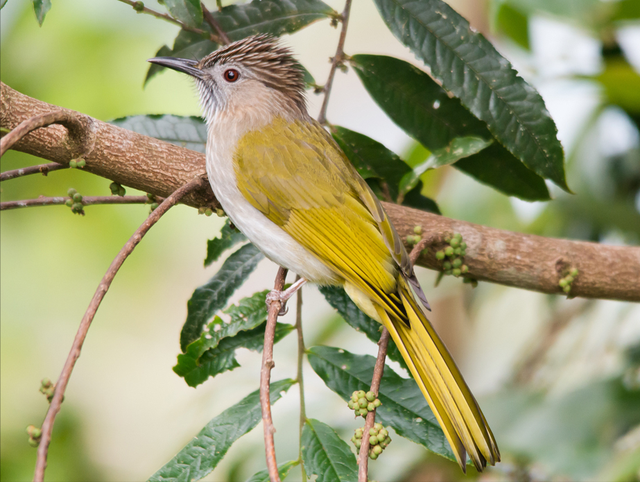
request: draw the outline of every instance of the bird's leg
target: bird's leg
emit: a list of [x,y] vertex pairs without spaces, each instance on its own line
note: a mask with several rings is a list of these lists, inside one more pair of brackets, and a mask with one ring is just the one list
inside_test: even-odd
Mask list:
[[282,316],[287,313],[286,303],[288,299],[292,297],[308,280],[304,278],[300,278],[288,288],[282,291],[273,290],[268,293],[266,297],[266,304],[269,305],[275,301],[280,301],[282,304],[280,309],[279,316]]

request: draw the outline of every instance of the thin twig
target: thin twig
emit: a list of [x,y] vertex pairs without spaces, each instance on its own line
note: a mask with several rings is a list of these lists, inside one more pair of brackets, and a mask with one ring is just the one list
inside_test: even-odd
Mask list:
[[346,0],[344,11],[341,15],[342,27],[335,56],[333,58],[328,79],[323,88],[324,98],[322,106],[318,118],[318,122],[322,124],[326,124],[326,114],[328,106],[329,98],[335,73],[338,66],[344,59],[344,52],[343,52],[352,0]]
[[[302,457],[302,433],[306,420],[306,412],[304,386],[303,373],[303,362],[305,350],[302,323],[302,290],[297,290],[296,307],[296,322],[295,326],[297,333],[297,380],[299,387],[300,408],[299,445],[299,457],[302,475],[301,480],[306,482],[307,478]],[[298,274],[296,281],[301,278]]]
[[0,182],[28,175],[37,174],[39,173],[45,176],[52,171],[69,168],[70,167],[62,164],[54,163],[48,163],[39,165],[26,167],[12,170],[5,171],[0,174]]
[[120,2],[125,3],[131,6],[139,13],[144,13],[179,25],[182,29],[203,35],[209,35],[211,41],[220,44],[224,41],[216,34],[202,29],[191,27],[168,14],[161,13],[143,6],[138,11],[138,2],[133,0],[119,0]]
[[201,6],[203,11],[204,18],[207,22],[218,34],[222,41],[225,46],[232,42],[224,31],[219,23],[204,4],[205,3],[201,2]]
[[66,388],[74,366],[79,356],[89,328],[99,306],[119,269],[130,254],[148,231],[160,218],[164,214],[184,196],[188,193],[196,189],[202,188],[206,180],[199,177],[192,180],[178,189],[163,201],[148,217],[125,244],[111,264],[101,281],[83,317],[60,376],[55,386],[55,391],[43,423],[41,439],[38,447],[36,467],[34,477],[34,482],[43,482],[47,462],[47,455],[55,418],[60,409]]
[[[369,431],[374,427],[376,410],[367,414],[359,455],[359,471],[358,482],[367,482],[368,480],[369,436]],[[390,334],[386,328],[383,328],[381,336],[378,342],[379,347],[370,390],[378,396],[382,376],[384,371],[385,361]]]
[[[67,197],[47,197],[41,196],[35,199],[31,199],[12,201],[8,201],[0,203],[0,211],[31,207],[58,205],[64,205],[71,198]],[[89,205],[110,204],[144,204],[150,202],[148,196],[88,196],[83,198],[81,203],[85,206]],[[157,202],[161,202],[161,198],[157,198]]]
[[36,129],[54,124],[60,124],[64,126],[69,130],[73,129],[82,130],[85,128],[76,115],[68,111],[64,111],[60,110],[35,116],[22,122],[0,140],[0,157],[18,141],[30,132]]
[[[276,323],[282,304],[280,301],[276,300],[269,303],[267,323],[266,323],[260,382],[260,399],[264,432],[265,450],[268,471],[271,482],[280,482],[275,452],[274,435],[275,429],[272,418],[270,400],[270,378],[271,370],[275,364],[273,361],[273,348],[275,336]],[[276,276],[274,291],[282,291],[284,287],[287,269],[280,267]]]

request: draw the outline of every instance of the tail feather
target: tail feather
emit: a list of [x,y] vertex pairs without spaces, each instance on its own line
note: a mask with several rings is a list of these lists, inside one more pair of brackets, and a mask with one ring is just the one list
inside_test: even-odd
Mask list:
[[493,436],[484,416],[449,353],[413,296],[405,280],[399,276],[398,291],[408,319],[397,320],[381,306],[376,306],[379,317],[392,336],[411,372],[442,428],[463,471],[465,471],[466,456],[467,451],[476,468],[480,471],[485,467],[487,462],[493,465],[500,460],[500,454]]

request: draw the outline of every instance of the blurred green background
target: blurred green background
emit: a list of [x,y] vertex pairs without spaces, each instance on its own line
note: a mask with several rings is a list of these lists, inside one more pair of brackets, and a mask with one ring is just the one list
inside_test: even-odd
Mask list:
[[[504,463],[480,476],[480,480],[640,480],[640,307],[636,304],[563,298],[485,284],[475,289],[449,278],[433,289],[435,274],[421,269],[419,276],[434,309],[433,319],[486,412],[504,456]],[[638,0],[601,1],[461,0],[450,3],[492,40],[526,80],[539,88],[556,123],[567,154],[568,183],[576,194],[571,196],[555,190],[553,202],[532,204],[510,199],[447,167],[424,175],[425,194],[435,198],[446,216],[515,231],[636,246],[640,240],[640,4]],[[143,480],[173,456],[208,420],[258,387],[259,354],[239,351],[241,367],[192,390],[170,370],[179,351],[178,337],[192,290],[207,280],[220,264],[202,269],[207,239],[216,235],[223,220],[201,216],[182,205],[171,210],[148,234],[118,274],[97,315],[67,391],[51,444],[47,481]],[[82,315],[111,260],[148,213],[147,206],[90,206],[82,218],[59,206],[1,212],[1,323],[0,327],[1,481],[31,480],[36,451],[27,444],[26,425],[40,425],[48,404],[38,390],[41,377],[57,378]],[[106,120],[133,114],[162,113],[198,115],[197,95],[188,79],[174,72],[163,73],[141,88],[150,56],[176,36],[178,27],[136,12],[117,0],[57,0],[39,28],[30,1],[9,0],[1,12],[1,81],[29,96]],[[337,74],[328,115],[329,121],[372,136],[414,164],[422,161],[425,152],[395,126],[368,97],[354,73]],[[383,481],[448,481],[462,479],[457,467],[396,436],[382,461],[371,464],[371,478]],[[306,287],[304,312],[306,344],[324,343],[374,355],[376,347],[339,321],[314,287]],[[2,201],[65,194],[70,186],[85,195],[109,195],[109,181],[72,169],[2,183]],[[345,52],[394,55],[417,64],[411,53],[389,34],[371,1],[354,2]],[[339,33],[325,20],[285,39],[319,83],[326,78]],[[205,480],[242,481],[264,466],[260,428],[234,444],[222,465]],[[308,415],[336,426],[347,439],[356,425],[341,402],[307,366]],[[299,403],[294,390],[274,407],[279,459],[297,458],[297,423],[290,423]],[[274,380],[295,375],[295,341],[291,336],[276,346]],[[265,260],[233,301],[271,285],[277,267]],[[2,158],[2,171],[43,162],[37,158],[11,151]],[[311,113],[317,113],[322,99],[310,93]],[[341,12],[342,1],[326,2]],[[152,0],[146,6],[163,10]]]

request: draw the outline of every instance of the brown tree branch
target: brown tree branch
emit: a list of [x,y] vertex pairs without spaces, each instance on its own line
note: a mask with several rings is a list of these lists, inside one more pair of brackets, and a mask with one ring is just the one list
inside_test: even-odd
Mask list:
[[52,171],[64,169],[68,168],[68,166],[63,165],[55,163],[47,163],[49,164],[44,164],[11,170],[5,171],[0,174],[0,182],[20,177],[39,173],[45,176]]
[[[297,375],[296,380],[299,386],[299,402],[300,406],[299,413],[299,457],[301,469],[302,481],[306,481],[307,477],[302,456],[302,434],[306,420],[306,412],[304,386],[303,369],[303,364],[305,349],[302,324],[302,307],[303,301],[301,288],[296,292],[296,322],[295,327],[297,334]],[[298,274],[296,281],[301,280]]]
[[335,56],[333,57],[329,75],[327,81],[322,89],[324,96],[323,103],[318,117],[318,121],[321,125],[326,123],[326,114],[331,90],[337,67],[344,59],[344,52],[343,52],[346,36],[352,0],[346,0],[344,11],[341,15],[342,27]]
[[[268,471],[271,482],[280,482],[276,458],[274,440],[275,427],[274,427],[271,413],[270,396],[270,378],[271,370],[275,364],[273,361],[273,350],[277,318],[282,307],[282,302],[276,300],[269,302],[268,316],[266,324],[260,380],[260,399],[264,432],[265,450]],[[277,273],[273,291],[282,291],[284,287],[287,269],[280,267]]]
[[[363,431],[363,435],[358,458],[359,469],[358,482],[368,482],[368,469],[369,449],[370,445],[369,440],[369,431],[374,427],[376,410],[369,412],[366,417],[365,425]],[[381,380],[383,375],[387,350],[390,334],[386,328],[383,328],[381,336],[378,342],[379,349],[374,369],[370,391],[378,396]]]
[[[71,198],[67,197],[47,197],[41,196],[35,199],[31,199],[12,201],[8,201],[0,203],[0,211],[9,210],[20,208],[57,205],[64,205]],[[144,204],[150,202],[148,196],[85,196],[82,200],[81,204],[85,206],[92,205],[117,204]]]
[[160,218],[164,214],[184,196],[188,193],[203,186],[207,181],[200,177],[196,177],[178,189],[163,201],[147,218],[126,243],[113,261],[100,283],[83,317],[60,376],[55,386],[55,391],[42,426],[42,435],[38,448],[36,465],[34,477],[34,481],[43,482],[47,461],[47,455],[55,418],[60,409],[66,387],[75,364],[80,355],[81,350],[89,328],[100,304],[119,269],[130,254],[148,231]]
[[[558,284],[565,270],[575,268],[580,272],[572,285],[571,296],[632,301],[640,302],[640,247],[614,246],[588,242],[549,238],[506,231],[457,220],[389,203],[382,203],[402,238],[414,233],[414,226],[421,225],[424,232],[440,234],[460,232],[467,244],[465,264],[469,266],[468,277],[539,292],[564,295]],[[87,163],[83,170],[97,174],[127,186],[164,197],[195,176],[205,173],[205,155],[189,150],[84,116],[83,124],[88,133],[90,148],[82,156]],[[77,152],[82,150],[63,127],[55,125],[34,131],[15,144],[14,149],[66,165],[70,159],[81,157]],[[19,93],[1,83],[0,110],[0,127],[12,129],[22,121],[43,113],[61,109]],[[183,202],[194,207],[218,207],[208,184],[185,197]],[[443,265],[434,257],[441,241],[436,241],[427,254],[417,258],[418,265],[441,271]]]
[[203,15],[205,20],[218,34],[220,38],[221,42],[217,42],[224,45],[227,45],[232,42],[224,31],[219,23],[204,4],[205,3],[201,2],[201,6],[203,11]]
[[136,12],[148,14],[153,16],[170,22],[180,26],[184,30],[190,31],[202,35],[208,35],[211,41],[222,45],[225,42],[217,35],[198,28],[190,27],[184,23],[168,14],[158,12],[154,10],[150,9],[143,5],[138,8],[138,2],[133,0],[119,0],[120,2],[125,3],[133,7]]

